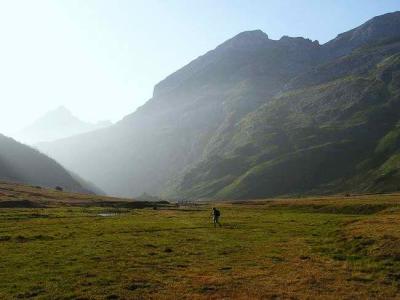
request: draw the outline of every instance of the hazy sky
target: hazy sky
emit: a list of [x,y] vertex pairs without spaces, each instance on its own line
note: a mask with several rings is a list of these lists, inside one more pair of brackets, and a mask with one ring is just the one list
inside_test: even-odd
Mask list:
[[227,39],[244,30],[260,29],[276,40],[283,35],[302,36],[325,42],[340,33],[356,26],[374,16],[400,9],[400,0],[287,0],[250,0],[144,0],[140,1],[130,0],[0,0],[0,133],[11,134],[50,110],[62,105],[72,110],[75,115],[87,121],[108,119],[115,121],[132,112],[151,97],[154,84],[193,59],[216,46]]

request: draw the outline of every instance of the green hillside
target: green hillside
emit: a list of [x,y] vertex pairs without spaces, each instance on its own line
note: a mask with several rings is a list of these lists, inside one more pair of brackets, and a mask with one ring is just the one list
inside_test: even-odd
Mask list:
[[[360,64],[361,56],[366,62],[380,54],[381,59],[360,73],[346,74],[340,78],[304,88],[287,91],[273,98],[254,112],[248,115],[235,125],[229,144],[220,153],[224,154],[206,160],[185,174],[179,184],[177,196],[192,197],[247,198],[285,194],[326,193],[341,191],[373,192],[393,191],[398,189],[398,171],[399,131],[398,127],[400,100],[400,54],[392,54],[392,48],[400,49],[400,41],[396,40],[375,47],[359,50],[331,65],[336,66],[345,60],[349,64]],[[325,72],[326,65],[314,71],[314,78],[321,78],[317,71]]]

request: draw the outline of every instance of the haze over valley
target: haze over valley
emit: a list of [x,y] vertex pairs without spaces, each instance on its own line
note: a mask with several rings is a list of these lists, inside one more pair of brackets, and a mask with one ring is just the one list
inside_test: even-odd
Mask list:
[[400,12],[394,12],[375,17],[356,28],[341,34],[324,44],[301,37],[284,37],[275,41],[259,30],[242,32],[172,74],[155,86],[153,97],[135,112],[109,128],[53,142],[40,144],[39,149],[74,172],[93,182],[109,194],[130,197],[147,193],[172,199],[229,198],[260,198],[273,196],[321,193],[394,191],[398,189],[397,146],[397,124],[399,117],[396,112],[399,99],[398,76],[400,42]]
[[65,107],[61,106],[54,110],[48,112],[32,124],[26,127],[14,135],[15,138],[25,143],[33,145],[42,142],[48,142],[84,133],[107,127],[113,124],[109,121],[101,121],[94,123],[84,122],[76,117]]

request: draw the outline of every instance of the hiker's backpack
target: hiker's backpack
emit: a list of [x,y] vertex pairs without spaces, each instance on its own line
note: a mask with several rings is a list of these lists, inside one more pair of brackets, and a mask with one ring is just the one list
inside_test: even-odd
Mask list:
[[214,215],[218,217],[220,216],[220,211],[219,210],[215,210]]

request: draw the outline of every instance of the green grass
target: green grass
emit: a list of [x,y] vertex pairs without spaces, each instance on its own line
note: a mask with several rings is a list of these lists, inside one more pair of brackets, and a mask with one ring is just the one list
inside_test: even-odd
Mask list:
[[[213,228],[210,218],[210,204],[203,204],[196,207],[127,209],[96,207],[57,206],[49,208],[20,209],[12,208],[0,209],[0,299],[25,298],[50,299],[125,299],[140,298],[186,299],[255,298],[304,298],[393,297],[398,296],[400,259],[400,203],[398,195],[356,197],[335,197],[225,203],[214,204],[221,208],[223,228]],[[99,217],[99,212],[118,212],[112,217]]]
[[[19,211],[7,212],[1,223],[1,236],[10,238],[0,244],[0,255],[3,259],[0,276],[1,280],[0,289],[5,297],[21,296],[36,293],[41,296],[97,297],[101,298],[105,295],[115,295],[128,297],[152,294],[158,295],[175,292],[194,295],[206,295],[223,291],[228,292],[235,287],[242,286],[246,282],[266,273],[271,264],[286,263],[290,256],[290,246],[296,245],[303,255],[309,255],[304,239],[308,236],[312,236],[314,229],[303,223],[319,225],[326,216],[311,214],[300,214],[287,211],[274,210],[269,212],[232,207],[225,207],[223,211],[224,228],[216,230],[210,226],[209,210],[187,211],[159,211],[147,210],[135,211],[109,218],[96,217],[96,209],[92,213],[78,209],[69,210],[67,217],[65,209],[42,210],[35,218],[25,218],[31,211]],[[16,219],[10,220],[10,215],[15,215]],[[331,225],[324,225],[328,232]]]

